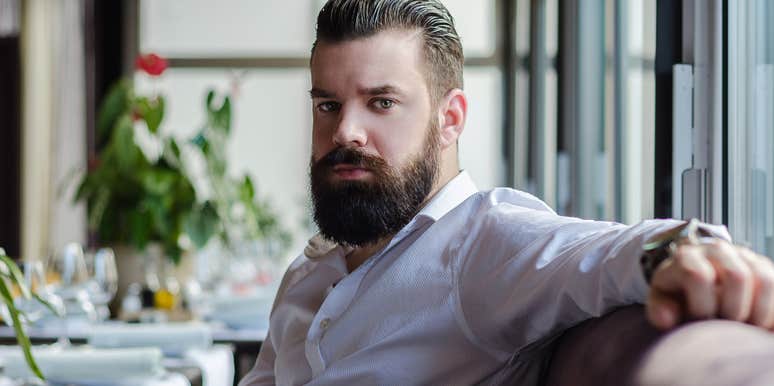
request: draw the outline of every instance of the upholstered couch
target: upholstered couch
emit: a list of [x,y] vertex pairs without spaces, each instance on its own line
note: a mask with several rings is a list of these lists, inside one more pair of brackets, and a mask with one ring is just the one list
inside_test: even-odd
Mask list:
[[554,342],[552,353],[542,373],[541,383],[546,386],[619,386],[623,385],[718,386],[774,386],[774,334],[766,330],[737,322],[714,320],[688,323],[670,331],[662,333],[649,325],[645,318],[643,307],[630,305],[605,316],[587,321],[567,331]]

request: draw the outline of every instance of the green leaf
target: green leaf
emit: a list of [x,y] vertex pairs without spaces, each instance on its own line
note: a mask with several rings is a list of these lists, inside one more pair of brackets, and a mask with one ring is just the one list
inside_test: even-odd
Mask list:
[[153,194],[153,195],[164,196],[168,194],[172,188],[175,182],[175,174],[166,170],[148,169],[141,176],[143,186],[147,192]]
[[120,116],[130,114],[130,84],[126,81],[122,81],[117,83],[109,90],[102,103],[97,118],[97,126],[98,142],[102,143],[106,139],[110,137],[110,131],[114,126]]
[[160,95],[153,99],[149,99],[145,97],[138,98],[135,102],[142,118],[146,123],[150,132],[154,134],[158,134],[158,129],[164,117],[165,99]]
[[90,203],[88,220],[90,228],[95,230],[101,228],[101,224],[111,199],[111,190],[107,187],[103,186],[96,191],[94,197]]
[[215,127],[219,128],[225,131],[226,135],[230,133],[231,125],[231,110],[230,97],[226,96],[223,103],[222,107],[218,111],[215,116]]
[[208,125],[213,129],[224,132],[226,134],[230,134],[231,118],[231,105],[229,96],[224,97],[222,104],[216,107],[213,103],[215,94],[214,90],[210,90],[207,95],[206,100],[206,104],[208,115]]
[[113,137],[109,145],[113,153],[115,155],[116,165],[120,170],[127,171],[133,170],[144,156],[142,152],[134,140],[134,127],[129,117],[125,115],[120,118],[116,124],[114,131]]
[[129,223],[130,235],[129,233],[130,242],[139,250],[144,250],[150,239],[152,230],[151,218],[146,211],[135,210],[129,213]]
[[37,293],[33,292],[32,295],[34,299],[35,299],[42,304],[50,311],[55,315],[58,317],[64,317],[62,310],[58,309],[55,307],[49,302],[38,295]]
[[180,149],[177,143],[174,139],[175,138],[170,138],[167,142],[167,146],[176,159],[180,160],[181,153]]
[[42,373],[34,359],[31,352],[31,343],[24,330],[24,328],[19,317],[19,312],[15,306],[12,296],[5,281],[0,279],[0,294],[8,310],[11,317],[17,341],[23,352],[26,361],[31,371],[39,378],[43,380],[45,379]]
[[177,244],[177,238],[176,237],[173,243],[170,239],[164,245],[164,249],[167,255],[176,265],[179,264],[182,256],[182,252],[181,248]]
[[252,203],[255,196],[255,191],[254,186],[250,177],[246,175],[243,180],[242,184],[241,184],[239,189],[240,195],[241,200],[246,203]]
[[207,201],[199,208],[194,210],[188,215],[184,224],[184,230],[196,247],[200,248],[204,247],[212,236],[217,232],[220,220],[217,212],[211,201]]
[[175,169],[182,170],[183,168],[181,157],[181,152],[179,147],[176,141],[172,138],[168,138],[164,144],[164,148],[162,154],[163,160],[170,166]]
[[201,132],[195,136],[190,142],[199,148],[206,157],[210,152],[210,144],[204,133],[205,132]]
[[9,277],[12,281],[14,285],[15,284],[19,287],[22,294],[28,300],[31,296],[29,289],[26,287],[23,275],[17,264],[3,253],[4,254],[0,254],[0,260],[8,269],[10,274]]
[[206,96],[206,106],[209,112],[211,112],[213,111],[211,107],[215,94],[214,90],[209,90]]
[[165,209],[161,200],[156,197],[148,197],[143,201],[148,209],[151,216],[151,222],[153,225],[153,229],[162,240],[168,238],[172,231],[172,219],[168,210]]

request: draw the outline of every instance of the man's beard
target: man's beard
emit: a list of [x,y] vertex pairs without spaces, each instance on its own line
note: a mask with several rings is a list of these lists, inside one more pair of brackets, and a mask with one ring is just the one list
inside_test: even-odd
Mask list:
[[[425,150],[420,152],[402,168],[391,167],[381,158],[366,154],[358,149],[349,147],[338,147],[316,162],[312,160],[310,170],[311,189],[314,207],[314,219],[324,237],[340,244],[351,246],[360,246],[372,244],[399,231],[416,215],[429,194],[438,175],[439,149],[436,129],[430,125],[428,135],[425,140]],[[331,181],[334,166],[342,163],[364,168],[373,174],[371,181]]]

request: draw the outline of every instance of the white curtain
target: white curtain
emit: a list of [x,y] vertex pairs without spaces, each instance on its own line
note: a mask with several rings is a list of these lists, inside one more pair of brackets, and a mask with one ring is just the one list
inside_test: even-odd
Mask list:
[[86,239],[86,213],[83,204],[73,205],[72,199],[78,177],[85,169],[86,161],[85,102],[85,67],[83,25],[84,4],[82,0],[26,0],[23,10],[22,34],[22,142],[22,256],[26,259],[40,259],[58,251],[68,242],[74,241],[83,243]]

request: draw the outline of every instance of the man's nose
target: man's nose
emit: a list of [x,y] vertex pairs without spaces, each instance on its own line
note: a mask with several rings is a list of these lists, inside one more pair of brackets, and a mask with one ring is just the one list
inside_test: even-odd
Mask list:
[[337,126],[333,136],[333,142],[339,146],[362,147],[366,145],[367,141],[367,135],[363,120],[359,115],[358,112],[351,109],[342,108]]

